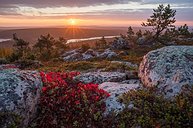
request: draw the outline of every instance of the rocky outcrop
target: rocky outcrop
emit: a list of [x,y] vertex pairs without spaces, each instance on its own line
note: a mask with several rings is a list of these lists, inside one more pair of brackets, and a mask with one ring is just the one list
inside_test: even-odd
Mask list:
[[80,51],[82,50],[76,49],[78,50],[74,50],[64,53],[62,56],[63,60],[69,62],[75,61],[88,60],[95,58],[110,59],[114,57],[117,57],[117,54],[111,50],[109,49],[107,49],[103,52],[99,52],[92,50],[94,49],[89,49],[85,52]]
[[128,67],[134,68],[138,68],[138,65],[136,64],[130,63],[132,62],[120,61],[111,61],[111,64],[120,64],[124,65]]
[[129,47],[129,41],[127,39],[120,37],[115,40],[114,41],[111,45],[111,48],[114,49],[128,49]]
[[25,71],[17,69],[14,65],[1,65],[0,68],[0,114],[4,114],[7,118],[1,121],[0,128],[5,128],[10,127],[14,123],[12,117],[13,119],[13,115],[19,117],[21,123],[19,127],[26,127],[31,120],[34,116],[36,112],[39,96],[40,98],[41,84],[42,86],[41,79],[38,72],[34,71]]
[[100,84],[104,82],[119,82],[123,81],[127,79],[127,75],[126,73],[112,72],[88,72],[90,73],[85,73],[81,74],[75,78],[75,79],[84,83],[93,83]]
[[105,58],[110,59],[114,57],[117,57],[117,54],[109,49],[106,49],[104,52],[98,55],[99,58]]
[[153,86],[157,86],[158,90],[167,97],[172,97],[179,93],[183,91],[183,87],[186,85],[192,86],[193,84],[193,46],[168,46],[170,47],[165,47],[160,49],[149,52],[148,54],[144,56],[139,68],[139,77],[140,77],[143,84],[148,87]]
[[107,108],[106,107],[106,112],[103,114],[107,114],[111,112],[112,111],[114,111],[115,113],[119,113],[118,112],[123,110],[125,107],[125,105],[124,104],[119,102],[118,100],[119,96],[122,96],[120,95],[134,89],[138,89],[140,87],[139,84],[123,84],[112,82],[106,82],[101,84],[100,83],[99,88],[100,88],[106,91],[110,94],[110,97],[109,97],[105,100]]

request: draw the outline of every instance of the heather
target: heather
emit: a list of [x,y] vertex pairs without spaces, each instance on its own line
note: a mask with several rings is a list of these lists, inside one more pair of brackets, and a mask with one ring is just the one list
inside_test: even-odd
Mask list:
[[45,73],[41,72],[41,74],[42,80],[44,84],[42,90],[42,94],[40,98],[39,111],[38,117],[33,124],[32,127],[88,127],[96,127],[97,125],[101,120],[106,107],[104,101],[110,94],[103,90],[98,88],[98,85],[90,83],[91,84],[84,84],[79,82],[73,81],[73,77],[79,74],[78,72],[61,73],[57,72],[51,72]]

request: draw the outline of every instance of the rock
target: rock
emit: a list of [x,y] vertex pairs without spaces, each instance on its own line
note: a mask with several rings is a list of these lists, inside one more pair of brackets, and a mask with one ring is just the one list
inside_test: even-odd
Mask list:
[[128,49],[129,47],[129,43],[127,39],[120,37],[118,39],[114,40],[115,41],[111,44],[111,48],[114,49]]
[[97,57],[101,58],[105,58],[110,59],[114,57],[117,57],[117,54],[109,49],[107,49]]
[[146,40],[146,38],[144,37],[139,37],[137,40],[137,44],[141,45],[145,44]]
[[111,64],[118,64],[116,63],[121,64],[122,64],[128,67],[134,68],[137,69],[138,67],[138,65],[136,64],[130,63],[132,62],[120,61],[111,61]]
[[76,53],[81,53],[83,51],[80,49],[73,49],[75,50],[71,50],[66,52],[62,55],[62,57],[66,57]]
[[92,49],[88,49],[87,51],[83,53],[79,50],[74,50],[67,52],[66,53],[62,55],[63,60],[69,62],[78,61],[85,60],[89,60],[95,58],[110,59],[114,57],[117,57],[117,54],[109,49],[107,49],[103,52],[99,54],[99,52],[97,52]]
[[5,58],[0,58],[0,65],[5,64],[9,63],[8,62]]
[[183,91],[182,87],[185,85],[193,86],[193,46],[169,46],[160,49],[149,52],[148,54],[144,56],[139,68],[139,77],[140,77],[143,84],[147,87],[153,86],[157,86],[159,92],[160,92],[169,98],[174,96],[178,94]]
[[41,79],[38,72],[34,71],[24,71],[17,68],[13,65],[1,65],[0,68],[0,113],[7,114],[6,116],[7,118],[2,121],[0,121],[1,122],[0,126],[1,128],[5,128],[9,127],[14,123],[13,120],[13,114],[20,117],[20,126],[18,127],[27,127],[28,123],[33,119],[36,113],[37,106],[39,97],[40,97],[41,88],[42,84]]
[[170,41],[172,42],[168,42],[167,45],[176,45],[176,41]]
[[84,83],[93,83],[100,84],[104,82],[120,82],[126,80],[127,77],[125,73],[113,72],[88,72],[90,73],[85,73],[81,74],[75,78],[75,79]]
[[98,52],[96,52],[92,49],[88,49],[85,53],[81,54],[83,55],[83,60],[88,60],[94,58],[98,56]]
[[88,55],[97,56],[99,54],[96,52],[92,49],[88,49],[84,54]]
[[114,113],[118,113],[118,112],[123,110],[125,106],[124,104],[119,102],[118,99],[120,95],[121,97],[121,94],[125,93],[133,89],[138,89],[140,87],[139,84],[123,84],[112,82],[106,82],[101,84],[100,83],[99,88],[104,90],[108,92],[110,95],[111,96],[107,98],[105,102],[106,102],[106,106],[107,106],[106,110],[105,115],[111,112],[112,111],[116,112]]
[[138,79],[129,79],[131,80],[126,80],[121,82],[121,84],[140,84],[140,80]]
[[83,55],[80,53],[75,53],[77,52],[74,53],[63,58],[65,62],[66,61],[68,62],[71,61],[79,61],[83,59]]

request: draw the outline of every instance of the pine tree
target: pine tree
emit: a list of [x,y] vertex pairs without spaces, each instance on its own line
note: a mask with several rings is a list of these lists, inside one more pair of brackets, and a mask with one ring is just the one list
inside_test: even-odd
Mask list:
[[184,25],[179,27],[178,29],[179,35],[181,35],[188,36],[190,33],[188,29],[189,29],[187,25],[188,24],[184,24]]
[[137,37],[139,38],[143,36],[142,33],[142,31],[140,30],[137,32],[136,33]]
[[135,33],[134,32],[131,26],[129,26],[127,33],[128,38],[131,39],[132,39]]
[[162,31],[166,30],[167,29],[173,28],[176,26],[172,25],[177,21],[175,20],[176,10],[171,10],[169,3],[165,8],[163,4],[162,4],[160,5],[159,5],[157,9],[153,9],[153,14],[148,20],[147,18],[147,23],[142,23],[142,26],[149,27],[153,27],[153,32],[154,30],[155,34],[153,37],[155,41],[156,40],[157,41],[159,37],[162,33]]
[[19,58],[23,57],[25,53],[26,53],[28,48],[29,48],[29,42],[26,41],[20,38],[18,38],[16,34],[13,34],[13,39],[15,43],[14,42],[13,47],[17,48],[15,49],[16,51],[17,56],[18,54],[18,58]]

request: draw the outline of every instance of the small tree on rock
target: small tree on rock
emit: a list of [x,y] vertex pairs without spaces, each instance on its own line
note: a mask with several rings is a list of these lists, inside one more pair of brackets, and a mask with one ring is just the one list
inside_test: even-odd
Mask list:
[[177,21],[175,20],[176,10],[171,9],[169,4],[166,6],[165,7],[162,3],[161,5],[159,5],[157,9],[153,9],[153,14],[148,20],[147,18],[147,23],[142,23],[142,26],[149,27],[153,27],[153,32],[154,30],[155,34],[153,37],[154,40],[157,41],[158,41],[159,37],[162,33],[165,30],[170,28],[174,28],[176,26],[172,25]]

